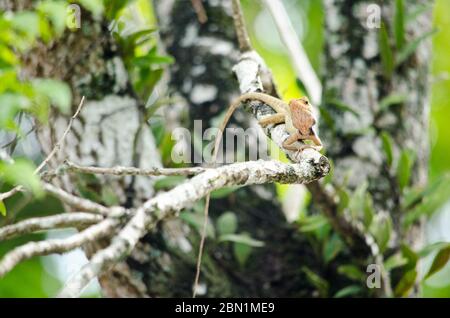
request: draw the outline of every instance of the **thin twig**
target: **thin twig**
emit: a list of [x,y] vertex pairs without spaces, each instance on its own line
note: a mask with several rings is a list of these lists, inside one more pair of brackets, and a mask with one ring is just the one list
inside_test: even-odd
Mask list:
[[35,174],[39,173],[57,152],[60,150],[64,143],[66,137],[70,131],[73,124],[73,123],[79,114],[84,104],[85,97],[83,96],[80,102],[76,111],[70,119],[68,125],[65,130],[59,141],[55,144],[52,150],[48,155],[35,170]]
[[245,22],[240,2],[240,0],[232,0],[233,14],[233,18],[237,37],[239,45],[240,51],[242,52],[251,51],[252,49],[251,43],[248,34],[247,30],[245,26]]
[[[110,215],[111,209],[90,200],[78,197],[48,183],[43,183],[44,190],[53,195],[62,201],[70,206],[82,211],[94,213],[98,213],[106,216]],[[126,210],[125,208],[115,207],[124,211]]]
[[197,15],[197,17],[198,21],[202,24],[206,23],[208,19],[205,9],[202,3],[202,0],[191,0],[192,5]]
[[[49,154],[34,171],[35,174],[38,174],[43,168],[60,149],[63,144],[66,137],[70,131],[74,121],[77,117],[81,110],[84,103],[85,96],[83,96],[80,102],[76,111],[69,121],[69,123],[67,127],[59,141],[55,145],[52,150]],[[16,193],[24,191],[26,189],[21,185],[19,185],[7,192],[0,194],[0,201],[2,201],[16,194]]]
[[22,186],[17,186],[8,191],[0,194],[0,201],[2,201],[16,194],[16,193],[25,191],[25,188]]
[[71,227],[77,227],[95,224],[103,220],[102,216],[94,214],[81,212],[71,212],[71,213],[42,217],[32,218],[10,225],[0,228],[0,241],[6,240],[16,236],[23,235],[39,231]]
[[65,163],[68,171],[81,172],[81,173],[94,174],[108,175],[125,176],[129,175],[138,176],[185,176],[196,175],[205,172],[209,168],[199,167],[175,168],[161,168],[157,167],[145,169],[143,169],[132,167],[126,167],[118,166],[109,168],[89,166],[82,166],[66,160]]

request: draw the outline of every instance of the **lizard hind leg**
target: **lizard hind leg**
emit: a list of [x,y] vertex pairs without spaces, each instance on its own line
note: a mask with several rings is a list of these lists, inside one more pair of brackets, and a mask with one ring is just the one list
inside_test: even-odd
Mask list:
[[304,149],[311,148],[316,150],[320,150],[318,146],[311,145],[307,144],[297,145],[292,145],[297,141],[308,140],[312,140],[311,136],[303,135],[298,132],[294,134],[292,134],[284,141],[282,145],[286,150],[295,151],[297,152],[296,155],[297,157]]

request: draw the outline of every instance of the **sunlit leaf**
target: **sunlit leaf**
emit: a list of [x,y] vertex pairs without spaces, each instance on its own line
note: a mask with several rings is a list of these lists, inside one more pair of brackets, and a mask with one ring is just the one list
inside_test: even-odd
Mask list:
[[7,164],[3,162],[0,162],[0,177],[8,183],[14,186],[21,185],[30,190],[37,196],[40,197],[43,195],[43,190],[42,190],[39,178],[34,173],[35,168],[32,163],[27,160],[23,159],[18,159],[12,164]]
[[384,266],[387,271],[391,271],[391,270],[396,268],[401,267],[407,264],[408,260],[400,253],[395,253],[385,260],[384,265]]
[[57,80],[47,79],[35,79],[32,83],[36,91],[48,97],[52,104],[59,108],[60,111],[66,114],[70,113],[71,107],[72,98],[72,94],[69,86],[65,83]]
[[61,35],[65,29],[66,23],[66,4],[62,1],[55,1],[47,0],[41,2],[38,6],[38,10],[48,17],[52,24],[54,30],[57,35]]
[[0,200],[0,214],[4,216],[6,216],[7,211],[6,208],[6,207],[3,201]]

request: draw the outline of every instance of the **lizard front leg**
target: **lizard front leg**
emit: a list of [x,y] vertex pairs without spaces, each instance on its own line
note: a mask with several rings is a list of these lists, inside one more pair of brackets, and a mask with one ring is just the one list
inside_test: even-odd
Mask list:
[[280,124],[285,122],[285,117],[287,116],[283,113],[278,113],[266,117],[260,120],[259,121],[258,123],[263,127],[265,127],[270,124]]

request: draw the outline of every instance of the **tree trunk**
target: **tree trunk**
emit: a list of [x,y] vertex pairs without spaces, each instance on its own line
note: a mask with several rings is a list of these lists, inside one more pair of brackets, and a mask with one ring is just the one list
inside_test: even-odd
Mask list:
[[[380,58],[378,40],[379,29],[366,29],[366,7],[372,2],[327,0],[325,4],[326,16],[326,41],[324,83],[325,92],[320,132],[329,158],[334,161],[333,187],[352,192],[365,182],[378,218],[388,215],[393,219],[394,231],[389,244],[390,249],[396,250],[404,239],[416,246],[422,242],[422,229],[420,225],[405,233],[401,230],[401,191],[393,169],[388,166],[380,137],[383,132],[388,132],[394,140],[394,158],[399,158],[402,149],[411,148],[416,154],[411,185],[422,185],[426,183],[428,157],[427,130],[429,108],[428,99],[428,47],[424,44],[390,76],[381,76],[384,67]],[[107,27],[107,20],[97,21],[83,10],[81,30],[66,33],[64,37],[48,45],[40,44],[24,57],[25,76],[58,78],[69,83],[74,94],[74,109],[83,95],[87,101],[63,150],[49,165],[53,167],[66,158],[80,164],[107,167],[118,165],[145,168],[162,165],[149,125],[144,120],[144,106],[133,91],[118,48]],[[265,246],[253,250],[244,267],[235,258],[232,246],[208,237],[202,267],[201,285],[207,287],[201,296],[216,297],[292,297],[330,295],[349,284],[336,273],[340,264],[351,262],[354,255],[348,252],[329,265],[323,261],[322,249],[312,237],[300,233],[297,225],[288,224],[277,201],[274,185],[244,187],[221,199],[213,199],[210,206],[212,225],[225,211],[233,211],[238,217],[238,231],[264,242]],[[160,35],[168,53],[176,58],[167,80],[170,95],[181,97],[181,101],[165,107],[165,116],[176,118],[172,125],[192,128],[194,119],[203,119],[203,130],[211,126],[210,120],[224,110],[239,90],[231,69],[239,57],[229,1],[202,1],[209,21],[200,23],[190,1],[160,1],[155,1],[161,30]],[[179,218],[161,223],[157,230],[143,238],[133,254],[99,279],[105,296],[114,297],[181,296],[190,297],[192,290],[200,235]],[[107,204],[106,198],[124,206],[132,207],[154,195],[153,180],[142,177],[115,178],[114,177],[62,177],[56,181],[63,189],[80,195],[95,194],[95,200]],[[49,126],[39,128],[38,135],[44,153],[49,153],[67,125],[68,117],[54,111]],[[330,211],[328,216],[337,216],[339,206],[329,196],[324,182],[310,187],[313,197],[311,213]],[[431,24],[429,17],[423,14],[413,28],[407,28],[407,38],[414,38],[428,30]],[[380,110],[380,100],[393,93],[407,96],[401,105]],[[312,269],[325,279],[330,287],[325,293],[317,293],[317,278],[307,269]],[[1,4],[10,8],[20,9],[30,5],[31,1],[5,1]],[[392,22],[394,4],[382,2],[382,15]],[[236,116],[241,127],[248,127],[251,116],[243,111]],[[425,1],[408,1],[409,8]],[[100,244],[86,249],[89,256]],[[179,116],[186,110],[189,116]]]

